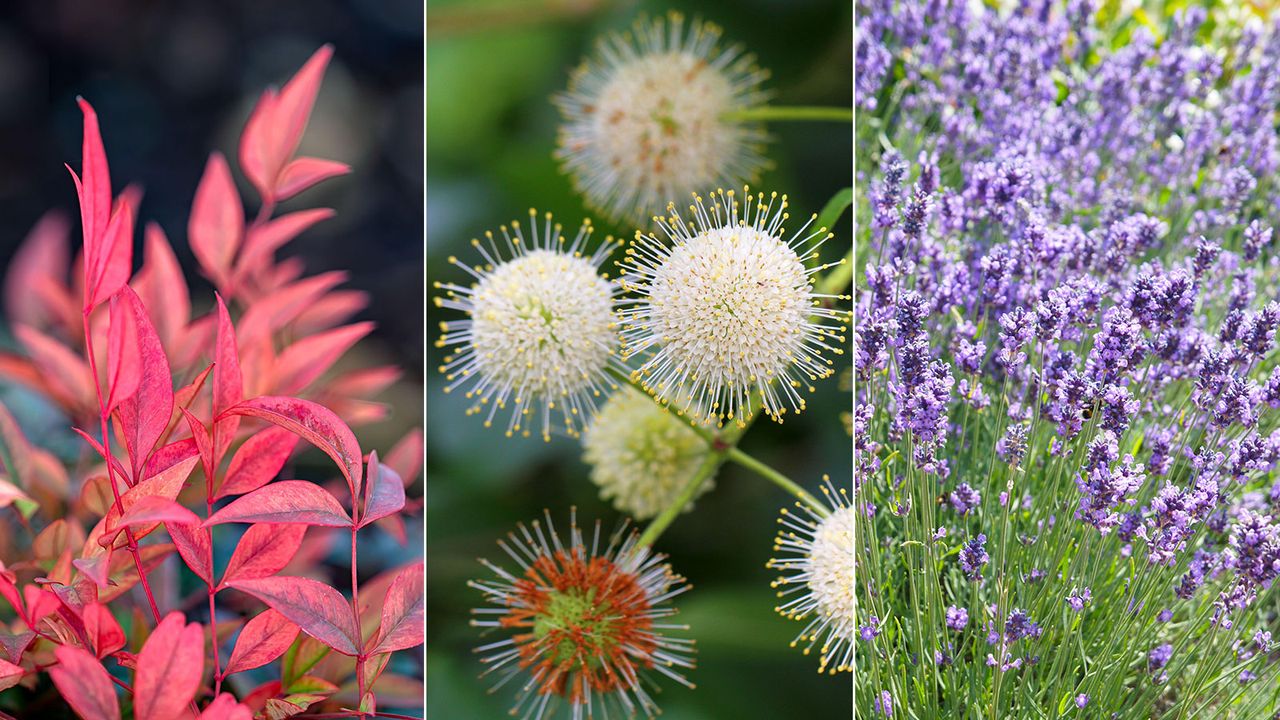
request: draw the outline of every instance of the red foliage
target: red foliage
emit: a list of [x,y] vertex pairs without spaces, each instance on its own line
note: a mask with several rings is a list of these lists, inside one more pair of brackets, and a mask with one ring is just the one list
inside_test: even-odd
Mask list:
[[[368,399],[397,379],[394,367],[365,368],[336,375],[332,369],[373,327],[347,321],[365,305],[363,294],[339,290],[341,272],[302,278],[298,262],[276,260],[276,250],[333,213],[323,208],[272,216],[278,202],[350,170],[341,163],[295,155],[332,52],[325,46],[280,91],[266,90],[246,125],[239,150],[239,167],[260,196],[260,211],[248,221],[227,159],[213,152],[195,194],[186,236],[201,269],[219,291],[208,301],[193,303],[172,246],[157,224],[146,225],[142,268],[133,273],[133,245],[141,192],[132,186],[113,197],[107,155],[94,108],[83,98],[84,136],[80,173],[70,170],[79,200],[83,245],[72,259],[67,221],[51,212],[32,231],[6,274],[5,307],[24,355],[0,354],[0,377],[34,388],[67,414],[86,449],[69,473],[56,456],[31,444],[8,412],[0,405],[0,511],[17,514],[25,531],[0,543],[0,691],[18,685],[39,693],[45,674],[71,709],[86,719],[120,718],[124,708],[140,720],[280,718],[316,709],[369,716],[377,710],[376,685],[392,653],[419,646],[424,640],[423,563],[391,570],[359,587],[358,532],[374,523],[405,543],[403,515],[421,507],[404,494],[421,470],[422,434],[415,429],[379,462],[377,452],[365,457],[351,426],[382,418],[387,410]],[[313,578],[278,574],[306,572],[331,548],[337,532],[350,538],[351,578],[349,595]],[[301,440],[330,456],[344,483],[277,479]],[[190,574],[204,587],[194,604],[153,590],[151,575],[163,564]],[[249,524],[224,568],[213,557],[215,526]],[[226,682],[230,676],[279,662],[279,679],[255,686]]]

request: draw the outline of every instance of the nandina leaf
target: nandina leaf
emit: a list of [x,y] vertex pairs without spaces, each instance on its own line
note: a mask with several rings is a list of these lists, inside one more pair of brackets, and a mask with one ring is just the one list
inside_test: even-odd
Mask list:
[[199,452],[197,444],[194,438],[186,438],[163,446],[156,450],[146,465],[143,475],[149,477],[154,475],[185,460],[198,456]]
[[292,240],[315,224],[334,216],[334,211],[326,208],[303,210],[282,215],[260,225],[254,225],[247,230],[242,250],[236,262],[236,285],[241,277],[259,270],[277,249]]
[[270,608],[247,622],[238,637],[230,659],[223,673],[227,675],[259,667],[277,659],[287,651],[299,633],[299,627],[276,610]]
[[107,410],[110,414],[123,401],[131,397],[137,391],[142,375],[142,363],[138,353],[139,345],[137,321],[132,309],[126,306],[127,300],[121,299],[122,292],[112,296],[110,303],[110,324],[108,332],[107,379]]
[[221,693],[205,708],[197,720],[253,720],[253,711],[248,707],[238,702],[234,696],[228,693]]
[[270,482],[281,470],[296,446],[299,436],[284,428],[270,427],[253,435],[240,446],[232,457],[224,481],[215,494],[215,499],[250,492]]
[[202,580],[208,585],[213,585],[213,574],[211,566],[211,550],[209,534],[207,530],[197,525],[174,523],[166,523],[166,530],[172,539],[178,552],[188,567]]
[[278,179],[275,192],[277,200],[284,200],[313,186],[324,180],[350,172],[350,166],[341,162],[308,157],[303,157],[293,160],[284,167]]
[[102,549],[95,554],[73,560],[72,565],[80,571],[83,576],[91,580],[100,588],[109,588],[111,584],[110,575],[110,563],[112,556],[110,545],[117,533],[112,533],[109,538],[100,538]]
[[113,301],[113,311],[117,302],[128,304],[128,314],[132,316],[135,345],[126,356],[137,365],[138,379],[136,392],[121,401],[119,406],[118,415],[135,478],[142,474],[152,453],[167,427],[173,410],[174,401],[173,384],[168,360],[159,337],[147,314],[147,310],[140,297],[126,285]]
[[211,486],[215,478],[216,464],[213,453],[212,440],[206,427],[185,408],[180,408],[180,412],[184,417],[192,434],[192,440],[199,455],[206,478],[207,485]]
[[259,716],[264,720],[285,720],[306,711],[306,707],[291,702],[287,700],[276,698],[269,698]]
[[84,406],[95,404],[96,390],[87,363],[65,346],[31,327],[17,324],[13,329],[14,335],[29,353],[45,382],[74,402]]
[[244,214],[242,205],[225,158],[218,152],[211,154],[196,192],[188,224],[188,237],[192,250],[205,273],[223,293],[230,293],[229,281],[234,257],[240,245],[244,229]]
[[86,255],[86,266],[94,265],[101,248],[100,239],[106,230],[111,210],[112,195],[108,164],[96,113],[92,106],[82,98],[76,98],[83,115],[82,179],[72,171],[78,190]]
[[55,308],[51,308],[43,295],[31,291],[37,287],[56,287],[65,286],[69,260],[68,236],[70,229],[68,221],[61,211],[53,210],[44,214],[30,231],[9,263],[4,280],[4,306],[10,325],[23,324],[40,327],[57,319],[58,314]]
[[85,606],[81,614],[87,636],[94,645],[94,650],[98,658],[103,658],[124,647],[127,639],[123,630],[114,616],[106,605],[99,603],[90,603]]
[[372,452],[369,459],[364,507],[359,517],[359,526],[363,527],[379,519],[400,511],[405,506],[405,491],[403,482],[398,474],[389,467],[378,462],[377,453]]
[[126,526],[144,526],[161,523],[183,525],[200,525],[200,519],[190,510],[171,499],[154,496],[140,498],[130,506],[109,531],[120,531]]
[[378,640],[371,654],[387,653],[416,646],[424,642],[425,622],[424,597],[424,565],[420,560],[407,567],[398,574],[388,590],[383,605]]
[[[120,518],[143,498],[154,497],[169,500],[175,500],[195,465],[197,459],[193,457],[183,461],[155,475],[148,478],[121,495],[119,503],[111,506],[104,518],[94,530],[98,537],[91,533],[90,540],[106,542],[106,535],[120,541],[113,532],[108,535],[108,528],[117,528],[120,524]],[[160,522],[156,521],[143,526],[133,532],[135,539],[143,537],[155,529]]]
[[240,150],[241,169],[259,191],[265,201],[273,201],[278,198],[276,190],[279,178],[286,163],[296,150],[308,120],[326,67],[332,55],[332,46],[326,45],[317,51],[279,93],[266,91],[247,122],[241,141]]
[[259,523],[251,526],[241,538],[223,574],[222,586],[233,580],[250,579],[271,576],[283,569],[295,556],[306,532],[306,525]]
[[238,337],[241,343],[247,343],[267,337],[273,332],[285,326],[330,290],[345,281],[347,274],[337,271],[331,271],[291,283],[254,302],[241,319]]
[[70,645],[60,645],[53,651],[59,664],[48,671],[60,695],[83,720],[119,720],[120,713],[114,687],[109,675],[99,660],[86,650]]
[[205,527],[231,522],[304,524],[331,527],[350,527],[353,523],[341,505],[333,495],[319,485],[307,481],[287,480],[270,484],[236,499],[215,513],[205,521]]
[[35,632],[25,631],[14,634],[0,630],[0,650],[12,663],[20,663],[26,650],[36,638]]
[[100,254],[92,266],[86,260],[85,310],[91,310],[111,298],[119,289],[127,283],[132,271],[133,238],[136,208],[141,199],[141,191],[133,185],[126,188],[119,198],[101,239]]
[[25,672],[22,667],[2,659],[0,659],[0,692],[12,687],[18,684],[22,678]]
[[294,330],[300,337],[337,327],[368,306],[369,302],[368,294],[358,290],[337,290],[328,293],[304,309],[294,321]]
[[361,646],[360,635],[349,605],[337,590],[317,581],[300,577],[278,577],[273,577],[235,581],[227,584],[231,587],[240,590],[256,597],[298,625],[304,632],[340,653],[351,656],[358,655]]
[[290,686],[314,667],[329,654],[330,649],[319,641],[309,636],[303,635],[296,640],[286,653],[282,662],[281,676],[284,686]]
[[264,396],[248,400],[227,410],[229,414],[257,417],[294,432],[326,453],[334,460],[347,480],[352,498],[359,497],[362,482],[362,455],[357,441],[350,428],[330,410],[314,402],[295,398]]
[[273,391],[282,394],[293,394],[303,390],[330,368],[335,362],[357,342],[371,332],[374,326],[372,322],[362,322],[337,328],[304,338],[286,348],[277,359],[273,371]]
[[190,321],[190,304],[188,287],[180,266],[169,242],[161,228],[156,223],[148,223],[144,231],[145,245],[145,258],[141,270],[134,277],[133,286],[154,322],[155,330],[167,352],[174,353],[178,346],[178,341]]
[[416,479],[421,469],[425,450],[423,434],[421,429],[415,427],[408,432],[390,451],[385,459],[384,464],[394,469],[407,486]]
[[175,611],[166,616],[155,629],[138,654],[134,690],[134,707],[136,720],[171,720],[181,716],[199,689],[204,665],[204,632],[199,623],[186,624],[181,613]]
[[243,399],[243,380],[235,331],[222,298],[218,295],[215,343],[215,363],[213,373],[213,410],[214,424],[210,431],[215,435],[214,452],[214,466],[218,464],[232,441],[239,424],[238,417],[223,418],[224,413]]

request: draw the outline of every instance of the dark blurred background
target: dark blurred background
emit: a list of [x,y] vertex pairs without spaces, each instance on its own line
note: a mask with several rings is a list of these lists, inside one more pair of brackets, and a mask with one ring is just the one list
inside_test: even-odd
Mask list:
[[[284,204],[289,207],[333,207],[338,216],[304,233],[280,252],[304,258],[308,275],[339,268],[350,272],[349,286],[372,294],[362,318],[377,321],[379,330],[364,345],[405,369],[406,379],[420,387],[422,362],[423,26],[421,0],[7,0],[0,4],[0,263],[6,264],[37,217],[54,206],[77,213],[74,188],[63,162],[80,167],[81,116],[74,99],[81,94],[97,108],[116,188],[135,181],[146,190],[140,218],[158,221],[170,237],[197,299],[211,298],[209,285],[199,278],[185,236],[190,205],[209,152],[219,149],[236,164],[239,134],[254,102],[266,86],[283,84],[322,43],[336,45],[301,152],[352,164],[352,174],[323,183]],[[235,170],[251,214],[257,199]]]
[[[429,0],[427,9],[428,273],[430,280],[467,281],[446,259],[451,254],[469,258],[469,239],[525,214],[530,207],[552,212],[571,231],[589,214],[601,234],[630,238],[634,232],[586,211],[552,156],[559,116],[549,97],[567,86],[568,75],[604,32],[628,29],[639,14],[660,15],[673,9],[720,24],[727,44],[742,43],[771,74],[772,105],[852,106],[852,5],[844,0],[715,0],[664,2],[620,0]],[[510,439],[465,413],[463,393],[443,394],[435,347],[428,352],[428,718],[504,718],[514,699],[515,681],[491,696],[472,648],[483,642],[467,621],[482,597],[465,583],[483,572],[476,558],[505,559],[495,541],[548,508],[563,522],[573,504],[587,523],[598,517],[611,530],[621,516],[598,499],[576,440]],[[690,624],[699,649],[694,692],[665,680],[657,698],[666,720],[846,718],[851,714],[851,678],[818,676],[816,657],[787,646],[802,626],[774,614],[773,573],[763,567],[770,556],[779,507],[791,505],[788,496],[755,476],[727,466],[693,512],[678,519],[656,545],[695,588],[679,599],[677,622]],[[760,421],[741,447],[815,490],[823,473],[848,484],[852,450],[839,418],[852,404],[834,378],[820,383],[807,411],[781,425]],[[838,190],[852,183],[852,136],[847,123],[771,123],[766,156],[776,165],[755,186],[791,195],[794,218],[816,211]],[[852,238],[847,214],[823,254],[833,260],[848,251]],[[436,339],[438,321],[456,315],[430,307],[428,342]]]

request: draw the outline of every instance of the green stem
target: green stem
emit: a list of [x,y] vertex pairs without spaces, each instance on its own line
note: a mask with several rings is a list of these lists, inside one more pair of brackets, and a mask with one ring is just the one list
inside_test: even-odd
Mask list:
[[851,123],[853,119],[853,108],[811,106],[760,106],[729,112],[723,116],[726,120],[743,122],[758,121],[830,121]]
[[826,517],[830,512],[823,503],[796,483],[780,472],[735,447],[731,447],[727,453],[727,459],[758,474],[794,496],[811,507],[822,517]]
[[726,450],[714,451],[707,456],[677,497],[648,525],[638,540],[638,545],[646,547],[651,546],[692,500],[696,497],[704,483],[712,477],[723,462],[727,453]]

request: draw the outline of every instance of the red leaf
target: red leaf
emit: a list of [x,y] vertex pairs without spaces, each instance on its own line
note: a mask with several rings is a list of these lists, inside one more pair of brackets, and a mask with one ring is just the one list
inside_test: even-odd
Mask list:
[[96,392],[87,363],[68,348],[31,327],[20,325],[13,327],[14,335],[30,354],[33,361],[45,381],[74,401],[85,406],[96,405]]
[[84,116],[83,123],[82,165],[83,181],[72,172],[78,190],[87,260],[86,266],[93,264],[101,247],[99,241],[106,229],[111,211],[111,200],[112,196],[107,158],[104,149],[96,113],[90,104],[82,98],[76,98]]
[[247,622],[238,637],[230,659],[224,671],[224,676],[262,666],[278,658],[285,653],[298,635],[299,627],[276,610],[270,608]]
[[424,439],[421,429],[415,427],[408,432],[392,449],[388,454],[384,464],[394,469],[407,486],[416,479],[421,469],[425,451]]
[[229,586],[254,596],[298,625],[304,632],[340,653],[351,656],[358,655],[361,643],[359,632],[349,604],[337,590],[317,581],[300,577],[276,577],[234,581]]
[[199,451],[194,438],[186,438],[163,446],[156,450],[148,462],[143,473],[144,477],[150,477],[180,462],[197,456]]
[[239,246],[244,229],[244,217],[243,208],[226,160],[219,152],[211,154],[196,192],[188,224],[188,237],[192,250],[205,273],[222,293],[230,293],[229,281],[234,257]]
[[295,238],[314,224],[332,217],[334,213],[332,209],[323,208],[298,211],[282,215],[263,224],[250,227],[247,231],[242,250],[236,262],[236,280],[234,284],[238,285],[242,277],[258,269],[277,249]]
[[49,673],[59,693],[79,716],[87,720],[119,720],[120,714],[114,687],[109,675],[99,660],[86,650],[71,645],[60,645],[53,651],[59,665],[49,669]]
[[[120,303],[128,305],[135,332],[135,347],[129,355],[138,365],[139,378],[136,392],[120,403],[118,416],[136,480],[142,472],[156,445],[166,430],[173,410],[174,396],[169,364],[162,343],[151,322],[141,298],[127,285],[117,297],[121,297]],[[113,299],[113,310],[117,301]]]
[[374,326],[372,322],[362,322],[337,328],[305,338],[294,343],[284,350],[277,359],[273,371],[272,391],[284,395],[290,395],[300,392],[323,374],[349,349],[372,330]]
[[215,434],[214,463],[218,464],[234,437],[239,424],[238,418],[223,419],[223,414],[243,399],[243,381],[235,332],[225,305],[220,295],[217,299],[217,320],[215,342],[215,363],[213,373],[213,406],[214,426],[211,431]]
[[145,230],[145,260],[141,269],[134,278],[133,285],[154,322],[156,332],[167,352],[171,354],[175,352],[181,335],[190,321],[190,305],[188,288],[180,265],[162,229],[156,223],[148,223]]
[[94,645],[97,657],[103,658],[124,647],[127,639],[121,627],[107,606],[100,603],[87,604],[82,613],[86,634]]
[[141,200],[141,193],[136,187],[130,186],[120,195],[101,240],[101,247],[97,259],[90,265],[87,259],[91,256],[86,252],[85,310],[92,309],[111,298],[128,280],[132,272],[133,238],[136,207]]
[[270,427],[255,434],[243,443],[232,457],[223,483],[216,493],[214,499],[251,492],[265,485],[276,477],[290,456],[298,441],[298,436],[284,428]]
[[369,460],[364,507],[359,519],[359,526],[363,527],[379,519],[393,514],[401,510],[405,504],[405,493],[403,481],[397,473],[386,465],[379,463],[376,452],[371,452]]
[[68,221],[60,211],[53,210],[44,214],[28,234],[17,252],[9,262],[4,281],[4,306],[11,325],[24,324],[39,327],[58,319],[56,310],[50,307],[41,294],[32,292],[32,288],[51,284],[55,286],[65,286],[69,260],[68,238],[70,230]]
[[327,179],[349,173],[351,167],[341,162],[308,157],[303,157],[294,160],[284,167],[278,179],[275,192],[277,200],[284,200]]
[[253,720],[253,712],[246,706],[237,702],[236,698],[228,693],[221,693],[203,710],[198,720]]
[[[146,479],[127,491],[121,496],[119,504],[114,504],[108,509],[108,513],[98,527],[103,529],[116,527],[119,523],[121,516],[128,511],[143,498],[154,497],[170,500],[175,500],[196,463],[194,457],[178,463],[163,471]],[[158,523],[134,532],[134,538],[140,538],[151,532]]]
[[186,420],[192,435],[192,440],[199,456],[206,476],[206,483],[211,486],[215,477],[215,460],[213,454],[212,440],[209,435],[208,431],[203,424],[185,408],[180,408],[180,412]]
[[204,662],[204,631],[199,623],[186,624],[181,613],[175,611],[166,616],[154,630],[138,654],[134,690],[134,707],[136,720],[171,720],[183,716],[187,705],[193,700],[200,686]]
[[17,685],[21,680],[25,672],[22,667],[1,659],[0,660],[0,692]]
[[161,497],[152,496],[141,498],[131,505],[110,530],[121,530],[126,526],[143,526],[156,523],[162,523],[182,525],[200,525],[200,519],[190,510],[173,500]]
[[335,497],[326,490],[312,482],[295,480],[288,480],[270,484],[234,500],[205,521],[205,527],[231,522],[300,524],[333,527],[350,527],[353,523]]
[[137,390],[141,379],[142,363],[138,355],[139,344],[136,317],[130,308],[125,305],[128,301],[122,298],[120,292],[112,296],[110,303],[110,324],[108,332],[107,381],[107,410],[110,414],[124,400],[131,397]]
[[24,652],[36,638],[35,633],[30,631],[24,631],[16,634],[12,634],[5,631],[0,631],[0,652],[6,655],[11,662],[20,663]]
[[360,496],[362,476],[362,455],[357,441],[349,427],[331,411],[317,403],[295,398],[263,396],[248,400],[225,411],[230,414],[255,417],[284,428],[302,437],[326,453],[335,461],[347,480],[352,499]]
[[424,595],[424,564],[420,561],[407,567],[398,574],[388,589],[383,605],[378,640],[371,654],[387,653],[416,646],[424,642],[425,624]]
[[283,569],[295,556],[306,532],[306,525],[258,523],[251,526],[241,538],[224,572],[222,586],[233,580],[259,578],[273,575]]
[[276,189],[283,167],[296,150],[310,115],[324,71],[332,54],[332,46],[326,45],[318,50],[278,94],[270,91],[265,93],[247,123],[241,140],[240,155],[242,169],[266,201],[273,201],[278,197]]
[[166,529],[173,540],[179,554],[190,569],[202,580],[208,585],[213,585],[213,575],[211,565],[211,551],[209,534],[207,530],[197,525],[175,524],[166,524]]
[[254,301],[240,321],[238,337],[241,343],[253,342],[285,326],[330,290],[346,280],[345,273],[334,271],[319,274],[291,284]]

